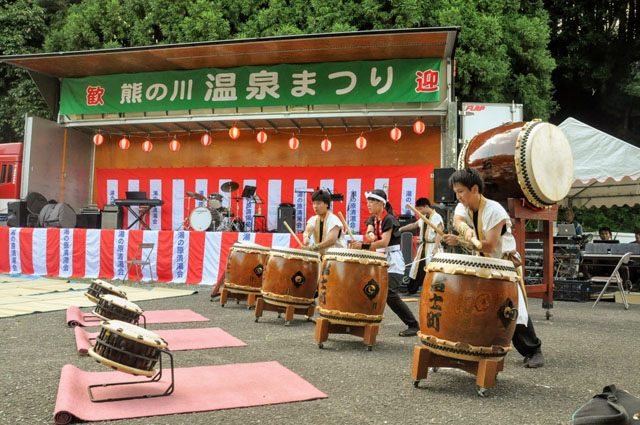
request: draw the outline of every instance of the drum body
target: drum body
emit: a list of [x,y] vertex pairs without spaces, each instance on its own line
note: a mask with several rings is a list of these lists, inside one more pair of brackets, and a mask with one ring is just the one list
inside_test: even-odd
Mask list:
[[516,271],[512,263],[508,261],[469,255],[437,253],[428,266],[420,302],[420,331],[418,335],[424,344],[434,353],[449,357],[477,361],[486,358],[501,360],[511,349],[511,340],[515,331],[518,303],[518,279]]
[[235,292],[248,294],[253,293],[259,294],[261,292],[263,276],[269,255],[270,249],[266,247],[249,243],[237,242],[231,247],[228,259],[225,274],[225,280],[224,284],[230,291]]
[[136,304],[118,296],[110,295],[101,295],[97,304],[93,311],[95,315],[104,320],[117,320],[133,324],[138,324],[140,316],[143,312],[141,308]]
[[532,205],[539,208],[548,208],[563,199],[569,192],[573,179],[573,157],[571,147],[564,133],[554,125],[536,120],[529,122],[508,124],[480,133],[468,141],[461,150],[458,160],[458,169],[469,167],[477,169],[484,179],[484,193],[487,198],[495,200],[506,206],[508,198],[525,198]]
[[277,247],[271,249],[263,277],[262,290],[262,298],[269,304],[285,306],[307,307],[314,303],[318,282],[320,263],[320,253],[298,249]]
[[160,357],[161,351],[167,347],[167,342],[151,331],[129,323],[114,320],[102,322],[100,335],[96,338],[96,344],[87,352],[90,356],[100,363],[119,371],[135,375],[152,376],[156,374],[155,367]]
[[209,195],[209,206],[214,209],[218,209],[222,207],[224,198],[221,194],[217,193],[213,193]]
[[116,286],[108,282],[98,279],[92,281],[90,286],[85,294],[91,301],[97,304],[99,302],[101,295],[114,295],[118,297],[126,299],[126,293]]
[[321,317],[326,318],[332,323],[363,326],[369,324],[376,324],[382,321],[388,290],[388,270],[389,265],[384,254],[380,253],[360,250],[331,248],[327,250],[322,262],[318,293],[318,311]]

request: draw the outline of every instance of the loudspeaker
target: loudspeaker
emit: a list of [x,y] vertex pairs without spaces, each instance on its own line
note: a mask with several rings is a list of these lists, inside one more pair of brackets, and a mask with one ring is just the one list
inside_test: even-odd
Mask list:
[[449,184],[449,179],[451,175],[455,172],[455,168],[439,168],[434,170],[434,201],[438,203],[451,203],[455,201],[455,195],[453,189]]
[[117,229],[122,227],[118,225],[118,207],[113,206],[109,205],[105,205],[101,213],[101,229]]
[[18,201],[7,203],[8,211],[7,222],[7,226],[12,227],[26,227],[29,214],[27,208],[27,202],[23,200]]
[[291,228],[291,229],[295,231],[295,209],[292,203],[288,205],[281,205],[278,209],[278,216],[277,227],[276,231],[279,233],[289,233],[289,232],[284,223],[287,222]]

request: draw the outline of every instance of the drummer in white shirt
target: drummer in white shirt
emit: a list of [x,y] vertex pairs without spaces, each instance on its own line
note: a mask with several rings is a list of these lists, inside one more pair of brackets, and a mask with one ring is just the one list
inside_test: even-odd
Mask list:
[[309,219],[303,234],[303,243],[306,248],[315,251],[320,251],[323,255],[327,248],[346,248],[346,244],[342,222],[337,216],[330,211],[331,201],[331,194],[325,190],[317,190],[312,195],[312,201],[314,212],[317,214]]

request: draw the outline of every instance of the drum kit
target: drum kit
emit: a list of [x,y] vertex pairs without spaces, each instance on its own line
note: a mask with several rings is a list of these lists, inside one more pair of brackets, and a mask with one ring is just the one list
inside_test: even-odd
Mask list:
[[[245,226],[243,221],[239,219],[239,203],[240,197],[233,197],[236,201],[236,213],[234,214],[229,207],[223,206],[224,196],[219,193],[211,193],[208,198],[201,194],[196,192],[187,191],[186,195],[190,198],[204,203],[204,205],[197,207],[193,210],[189,209],[185,223],[185,228],[197,231],[234,231],[238,232],[243,231]],[[239,189],[239,183],[232,181],[227,181],[220,187],[221,191],[227,193],[233,193]]]

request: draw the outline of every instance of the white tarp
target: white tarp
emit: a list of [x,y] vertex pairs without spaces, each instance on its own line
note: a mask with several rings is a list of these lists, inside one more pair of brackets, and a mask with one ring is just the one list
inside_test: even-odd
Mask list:
[[640,203],[640,149],[632,145],[572,118],[568,118],[558,126],[566,135],[571,145],[574,159],[574,182],[569,193],[563,202],[565,206],[570,203],[575,207],[593,207],[621,205],[634,205]]

